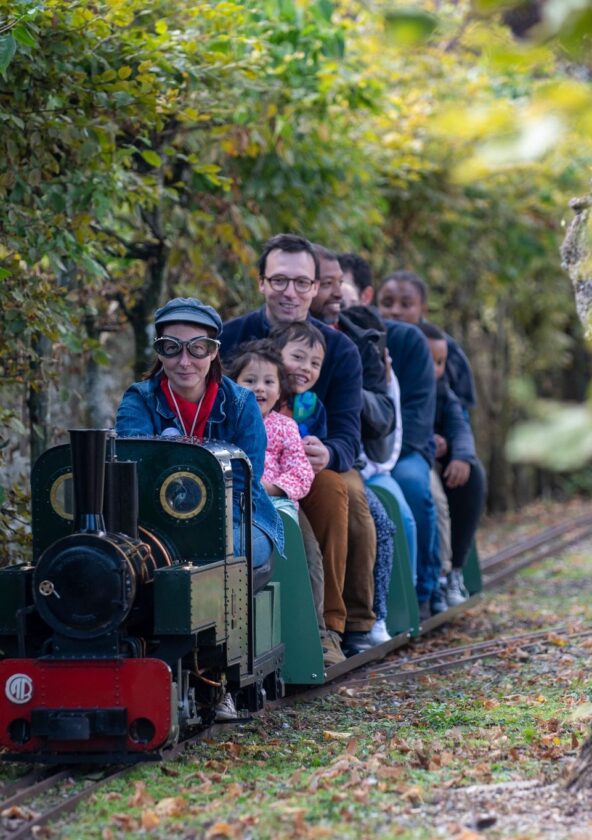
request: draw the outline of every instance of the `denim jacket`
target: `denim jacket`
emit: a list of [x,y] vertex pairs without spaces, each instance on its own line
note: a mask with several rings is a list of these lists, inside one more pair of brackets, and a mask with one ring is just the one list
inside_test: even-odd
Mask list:
[[[252,495],[253,499],[253,520],[269,537],[282,555],[284,540],[282,522],[260,482],[263,472],[267,438],[260,410],[253,393],[243,388],[224,376],[221,381],[218,393],[206,425],[204,440],[232,443],[243,450],[250,460],[253,471]],[[170,409],[160,386],[162,372],[147,380],[135,383],[127,389],[118,408],[115,429],[120,437],[141,436],[160,436],[166,428],[173,428],[183,434],[183,429],[174,412]],[[233,466],[233,495],[235,520],[238,513],[239,495],[243,487],[242,469]]]

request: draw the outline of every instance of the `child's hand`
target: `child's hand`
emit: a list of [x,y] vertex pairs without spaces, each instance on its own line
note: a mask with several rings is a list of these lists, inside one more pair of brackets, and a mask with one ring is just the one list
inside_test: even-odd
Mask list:
[[470,473],[470,464],[467,462],[459,460],[451,460],[443,472],[443,477],[445,480],[447,486],[452,489],[464,485],[468,480]]
[[282,489],[276,485],[261,478],[261,484],[264,489],[269,496],[281,497],[286,495]]
[[434,438],[436,446],[436,458],[438,459],[443,457],[447,453],[448,449],[448,445],[446,439],[442,436],[438,434],[434,434]]
[[305,453],[311,465],[315,475],[328,465],[330,458],[330,453],[327,447],[316,436],[305,436],[302,440]]

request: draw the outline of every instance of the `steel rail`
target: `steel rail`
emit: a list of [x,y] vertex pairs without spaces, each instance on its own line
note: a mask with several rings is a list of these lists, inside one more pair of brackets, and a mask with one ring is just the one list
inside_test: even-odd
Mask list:
[[[448,657],[451,661],[436,661],[428,659],[429,655],[419,657],[397,666],[370,671],[362,677],[348,681],[348,686],[382,680],[390,684],[410,679],[414,679],[425,674],[438,671],[443,672],[467,665],[490,657],[501,656],[516,650],[517,642],[516,638],[508,637],[473,646],[460,646],[456,648],[445,649],[439,654],[433,654],[434,658],[444,659]],[[547,636],[558,632],[552,628],[547,630],[523,636],[520,644],[521,650],[540,646],[546,642],[553,643]],[[562,637],[568,640],[592,637],[592,629],[570,633],[565,631]],[[409,667],[417,662],[432,662],[424,667],[417,668]],[[475,651],[474,655],[466,655]]]
[[466,652],[470,652],[486,648],[501,641],[507,644],[513,644],[537,638],[544,638],[552,634],[560,635],[569,632],[563,624],[543,630],[520,634],[513,636],[505,637],[501,640],[497,639],[486,640],[481,642],[470,643],[452,648],[445,648],[415,657],[402,657],[394,662],[390,662],[379,665],[372,669],[373,671],[390,670],[394,667],[411,665],[440,658],[448,652],[453,652],[457,653]]
[[[421,668],[410,670],[397,669],[393,671],[390,675],[378,674],[376,678],[381,678],[390,683],[402,681],[411,677],[415,678],[427,673],[439,671],[444,672],[450,670],[488,658],[500,656],[516,650],[516,643],[504,644],[501,639],[499,644],[492,644],[490,648],[481,651],[472,656],[463,656],[447,662],[434,663]],[[524,650],[543,645],[546,639],[536,638],[529,642],[524,642],[521,646]],[[592,636],[592,630],[565,635],[567,639],[586,638]],[[452,657],[453,650],[449,653]]]
[[18,777],[12,781],[7,782],[0,787],[0,802],[5,802],[13,795],[39,781],[47,777],[50,772],[52,773],[56,772],[56,768],[50,771],[46,766],[38,766]]
[[[574,526],[565,528],[559,538],[549,543],[541,544],[533,548],[524,549],[522,557],[513,563],[504,565],[507,561],[499,561],[494,565],[489,565],[487,569],[499,570],[497,572],[483,575],[483,589],[493,588],[506,579],[513,576],[522,569],[558,552],[562,552],[592,535],[592,519],[588,518],[588,525],[581,523],[574,527],[577,533],[573,534]],[[521,555],[514,555],[517,559]]]
[[13,806],[16,806],[26,801],[33,795],[38,795],[45,792],[53,787],[59,782],[72,776],[72,771],[67,769],[62,770],[58,769],[36,782],[34,782],[25,788],[22,788],[0,803],[0,813],[5,810]]
[[[91,782],[80,791],[53,805],[43,812],[39,814],[29,805],[33,815],[32,819],[23,818],[23,825],[8,830],[4,836],[8,837],[12,840],[22,840],[35,836],[35,829],[39,828],[73,810],[82,801],[86,799],[96,791],[99,787],[123,774],[128,772],[130,768],[127,766],[114,771],[107,770],[102,778]],[[36,784],[24,791],[16,798],[0,803],[0,815],[11,807],[31,800],[34,796],[38,796],[54,788],[62,781],[67,778],[75,781],[84,780],[78,769],[69,768],[57,772],[46,779],[44,783]],[[4,821],[8,817],[2,817]]]
[[483,559],[480,564],[482,571],[487,571],[488,568],[496,566],[525,552],[562,535],[573,528],[581,526],[589,526],[592,522],[592,516],[589,514],[584,514],[565,522],[549,527],[530,536],[519,540],[506,548],[502,549]]
[[[99,788],[125,774],[135,765],[114,768],[105,768],[101,779],[92,779],[81,791],[48,808],[41,813],[36,813],[34,808],[29,807],[33,814],[33,819],[22,818],[24,824],[9,830],[10,840],[27,840],[35,835],[35,830],[74,810],[80,802],[85,800]],[[46,793],[66,779],[83,782],[85,778],[78,765],[64,769],[59,769],[42,779],[22,789],[22,783],[35,776],[34,772],[28,774],[8,787],[16,789],[15,795],[0,802],[0,815],[11,808],[31,801],[35,797]],[[188,746],[213,734],[222,727],[213,725],[186,739],[172,747],[162,751],[162,759],[172,760],[180,755]],[[6,787],[0,794],[1,795],[7,792]],[[2,817],[5,821],[8,817]]]

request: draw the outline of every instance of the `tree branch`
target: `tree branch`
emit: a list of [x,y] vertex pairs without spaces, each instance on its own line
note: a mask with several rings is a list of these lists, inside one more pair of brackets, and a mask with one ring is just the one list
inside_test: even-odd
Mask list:
[[147,243],[140,244],[131,242],[125,239],[119,234],[111,229],[102,227],[91,222],[90,228],[98,233],[102,233],[113,238],[125,247],[127,252],[127,256],[138,259],[147,260],[153,255],[155,245]]

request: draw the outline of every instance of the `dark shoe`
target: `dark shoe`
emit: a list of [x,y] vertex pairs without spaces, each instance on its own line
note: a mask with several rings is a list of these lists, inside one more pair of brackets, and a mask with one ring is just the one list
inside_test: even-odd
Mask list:
[[444,588],[440,586],[432,593],[430,600],[431,615],[436,615],[445,611],[449,608],[449,604],[446,598],[446,594]]
[[429,619],[432,614],[429,601],[425,601],[419,605],[419,617],[421,621],[425,621]]
[[349,657],[368,650],[374,646],[370,637],[370,632],[352,631],[345,631],[342,635],[342,642],[341,647],[345,656]]
[[465,586],[461,568],[453,568],[447,577],[447,581],[445,590],[447,603],[450,607],[457,606],[465,602],[469,598],[469,594]]

